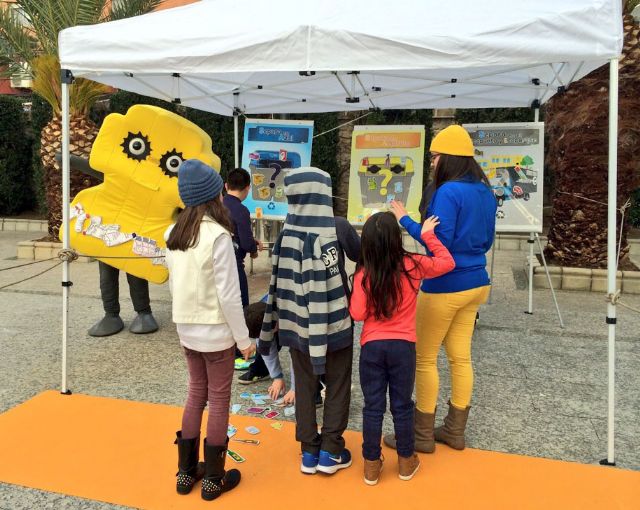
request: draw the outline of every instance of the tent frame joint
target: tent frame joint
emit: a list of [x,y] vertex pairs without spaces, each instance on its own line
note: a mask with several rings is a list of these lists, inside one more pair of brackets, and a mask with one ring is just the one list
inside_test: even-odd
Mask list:
[[73,74],[71,70],[65,69],[61,69],[60,73],[61,83],[63,83],[69,85],[74,83],[75,79]]

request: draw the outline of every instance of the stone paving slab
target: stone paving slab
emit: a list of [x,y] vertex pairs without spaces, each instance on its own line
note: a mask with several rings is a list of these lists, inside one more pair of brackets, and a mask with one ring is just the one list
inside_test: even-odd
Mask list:
[[[594,464],[606,456],[607,418],[607,327],[604,322],[606,307],[603,294],[558,291],[558,298],[567,328],[560,329],[549,290],[534,290],[534,315],[527,315],[527,289],[519,282],[526,253],[497,251],[492,304],[482,307],[473,345],[476,381],[468,430],[468,442],[471,447]],[[151,286],[152,306],[162,329],[154,335],[138,336],[125,331],[110,338],[98,339],[86,336],[87,329],[102,315],[97,264],[72,264],[73,285],[70,301],[69,360],[69,386],[74,392],[182,406],[186,394],[187,373],[170,315],[170,297],[167,285]],[[7,410],[42,391],[60,387],[61,318],[60,271],[59,267],[40,277],[0,292],[0,411]],[[618,306],[616,450],[618,467],[640,470],[640,337],[640,315]],[[119,507],[0,483],[0,509],[43,508],[114,509]],[[34,237],[30,232],[0,232],[0,269],[20,263],[14,258],[16,242]],[[357,374],[358,347],[354,351],[353,388],[349,428],[361,430],[362,395]],[[268,288],[269,260],[265,253],[256,261],[256,274],[249,279],[253,301],[258,299]],[[445,358],[441,353],[438,420],[445,414],[449,379]],[[35,273],[47,267],[45,263],[17,270],[0,272],[0,286]],[[245,391],[264,393],[269,383],[264,381],[248,387],[234,384],[232,402],[242,403],[239,394]],[[127,325],[134,315],[127,293],[126,279],[121,280],[122,315]],[[624,296],[623,301],[640,309],[640,296]],[[385,431],[393,431],[389,415],[384,422]],[[289,356],[281,356],[287,373]],[[348,445],[359,455],[359,444]]]

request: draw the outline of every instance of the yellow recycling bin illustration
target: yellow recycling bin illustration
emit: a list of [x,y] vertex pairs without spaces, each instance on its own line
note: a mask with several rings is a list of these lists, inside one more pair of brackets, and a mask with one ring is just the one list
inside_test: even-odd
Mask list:
[[163,283],[169,276],[164,261],[165,248],[164,233],[173,220],[178,209],[184,207],[178,194],[177,177],[180,166],[186,159],[198,159],[220,171],[220,158],[212,152],[212,139],[195,124],[171,112],[150,105],[133,105],[125,115],[113,114],[106,117],[92,148],[89,162],[92,168],[104,174],[104,183],[82,191],[72,201],[70,213],[70,245],[81,253],[93,256],[114,267],[154,283]]
[[424,126],[365,126],[355,126],[353,131],[349,187],[348,218],[351,223],[362,224],[375,212],[389,210],[389,203],[393,200],[403,202],[412,218],[419,220],[418,206],[422,192],[422,186],[425,132]]

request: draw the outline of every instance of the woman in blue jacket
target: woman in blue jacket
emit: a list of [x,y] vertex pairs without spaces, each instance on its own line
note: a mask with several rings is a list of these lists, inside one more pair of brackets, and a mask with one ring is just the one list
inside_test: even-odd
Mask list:
[[[464,432],[469,411],[473,385],[473,371],[471,359],[471,343],[477,310],[488,298],[490,286],[489,276],[486,270],[486,253],[492,246],[495,230],[496,201],[486,176],[475,160],[473,144],[469,135],[461,126],[453,125],[440,132],[433,140],[430,147],[434,177],[431,187],[433,193],[428,202],[426,216],[436,215],[441,223],[435,230],[436,235],[452,254],[456,265],[453,271],[434,279],[423,280],[417,306],[416,387],[415,439],[417,451],[432,453],[435,449],[435,441],[443,442],[456,449],[465,449]],[[443,342],[450,367],[452,392],[444,425],[434,430],[435,413],[439,387],[437,364],[438,351]],[[392,201],[392,209],[401,224],[413,238],[420,241],[420,225],[410,218],[402,204]],[[394,436],[386,436],[385,444],[394,447]]]

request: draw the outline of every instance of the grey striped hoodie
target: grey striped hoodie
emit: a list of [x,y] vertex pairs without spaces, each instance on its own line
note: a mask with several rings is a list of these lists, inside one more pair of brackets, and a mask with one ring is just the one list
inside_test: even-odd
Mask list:
[[307,167],[290,172],[285,178],[285,192],[288,202],[288,211],[283,230],[274,245],[272,259],[272,271],[268,299],[258,347],[259,353],[268,354],[276,326],[280,344],[309,354],[315,374],[325,373],[326,353],[345,348],[352,343],[352,324],[348,309],[348,303],[338,263],[338,244],[332,206],[332,194],[331,179],[327,173],[317,168]]

